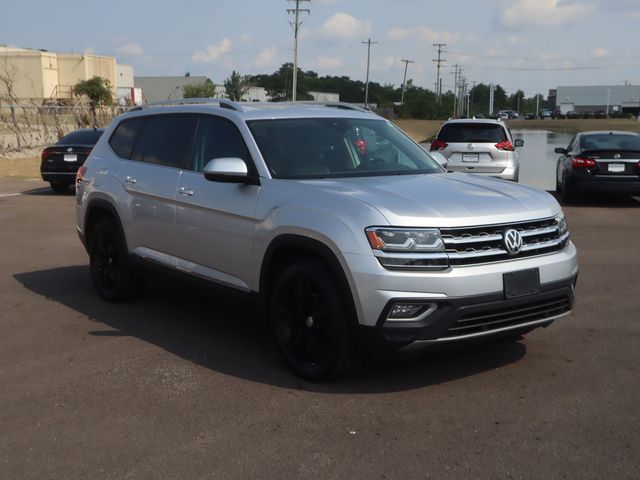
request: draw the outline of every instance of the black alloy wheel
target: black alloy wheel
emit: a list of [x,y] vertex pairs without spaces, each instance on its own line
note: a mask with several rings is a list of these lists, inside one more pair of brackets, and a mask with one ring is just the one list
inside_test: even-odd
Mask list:
[[91,232],[89,242],[90,270],[95,289],[102,298],[109,301],[117,301],[130,299],[138,290],[142,282],[130,264],[125,245],[120,232],[113,218],[105,217],[98,222]]
[[336,281],[323,265],[313,260],[302,260],[286,269],[278,279],[272,293],[270,305],[270,319],[278,345],[287,364],[299,375],[310,380],[320,380],[336,376],[345,372],[349,367],[355,350],[351,341],[345,304],[336,287]]

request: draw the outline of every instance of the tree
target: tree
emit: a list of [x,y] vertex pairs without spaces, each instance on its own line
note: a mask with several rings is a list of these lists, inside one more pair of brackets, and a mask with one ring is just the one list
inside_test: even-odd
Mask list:
[[224,81],[224,85],[227,96],[232,100],[236,101],[240,101],[244,95],[245,95],[249,88],[248,81],[249,80],[248,76],[241,76],[237,71],[233,70],[229,78]]
[[96,108],[100,105],[111,105],[113,101],[111,85],[109,80],[98,76],[95,76],[88,80],[80,81],[73,87],[74,94],[78,96],[84,95],[88,97],[89,99],[93,122],[93,127],[97,128]]
[[184,98],[212,98],[216,96],[215,89],[215,84],[208,79],[205,83],[199,84],[188,84],[183,87],[182,92]]

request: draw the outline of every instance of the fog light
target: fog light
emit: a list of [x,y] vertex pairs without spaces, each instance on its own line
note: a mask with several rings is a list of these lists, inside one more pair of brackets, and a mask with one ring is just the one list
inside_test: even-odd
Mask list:
[[422,304],[395,304],[392,308],[389,314],[388,318],[411,318],[416,316],[426,307]]
[[422,319],[434,311],[438,306],[434,303],[430,303],[426,304],[422,303],[395,303],[392,307],[387,317],[389,320],[410,319]]

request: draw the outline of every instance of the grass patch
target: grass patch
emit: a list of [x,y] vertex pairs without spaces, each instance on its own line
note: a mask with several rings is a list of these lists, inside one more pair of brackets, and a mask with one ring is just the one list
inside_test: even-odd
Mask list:
[[36,156],[22,156],[10,157],[0,156],[0,177],[6,177],[26,179],[41,179],[40,172],[40,157]]

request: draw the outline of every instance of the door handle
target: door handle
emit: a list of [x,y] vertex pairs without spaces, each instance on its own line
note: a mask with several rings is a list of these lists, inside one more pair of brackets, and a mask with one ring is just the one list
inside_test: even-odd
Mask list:
[[180,187],[179,190],[179,194],[183,195],[184,196],[191,196],[194,194],[194,190],[183,187]]
[[126,176],[125,178],[125,182],[130,184],[134,184],[138,182],[137,181],[135,177],[130,176]]

